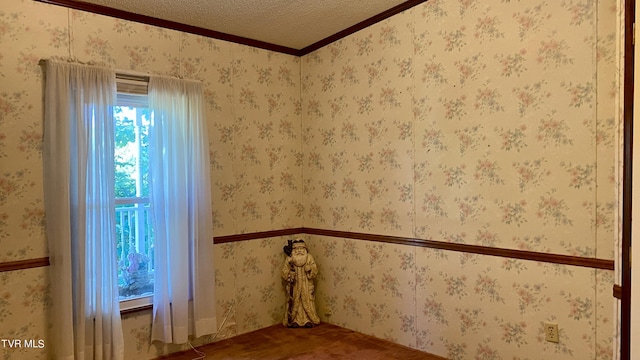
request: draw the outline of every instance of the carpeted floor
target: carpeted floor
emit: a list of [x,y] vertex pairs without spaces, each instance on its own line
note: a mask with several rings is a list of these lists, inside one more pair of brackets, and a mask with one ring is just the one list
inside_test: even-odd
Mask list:
[[[428,354],[400,345],[359,333],[330,324],[323,323],[313,328],[290,329],[280,325],[273,326],[197,348],[206,354],[205,360],[248,360],[252,359],[261,360],[301,360],[356,359],[379,360],[397,359],[412,360],[444,360],[444,358]],[[164,360],[190,360],[198,357],[193,350],[160,358]]]

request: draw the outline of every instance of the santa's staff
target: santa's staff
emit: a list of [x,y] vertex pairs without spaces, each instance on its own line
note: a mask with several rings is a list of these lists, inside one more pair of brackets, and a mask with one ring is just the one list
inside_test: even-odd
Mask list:
[[[288,324],[292,324],[293,320],[292,315],[294,304],[294,287],[295,277],[291,273],[295,271],[293,263],[289,262],[290,270],[288,279],[289,287],[288,312],[287,311],[288,320]],[[291,257],[292,249],[292,245],[293,241],[288,239],[288,245],[284,246],[283,249],[289,260]]]

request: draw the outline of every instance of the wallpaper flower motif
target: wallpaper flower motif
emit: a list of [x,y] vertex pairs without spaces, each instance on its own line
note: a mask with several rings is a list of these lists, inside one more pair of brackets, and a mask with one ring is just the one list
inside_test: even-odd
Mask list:
[[[41,147],[42,81],[39,59],[57,56],[102,63],[119,69],[198,79],[204,83],[209,125],[215,236],[230,235],[304,226],[568,255],[612,259],[616,225],[616,133],[620,124],[615,113],[616,79],[616,0],[509,1],[431,0],[300,58],[26,0],[15,0],[0,4],[0,76],[4,85],[0,97],[0,262],[46,257]],[[610,359],[612,351],[611,271],[373,242],[305,235],[320,270],[317,287],[319,313],[324,320],[452,359],[535,359],[534,353],[557,359]],[[216,340],[281,322],[284,296],[277,272],[285,237],[215,245],[217,305],[220,330]],[[45,267],[0,274],[0,287],[16,289],[0,294],[0,322],[6,330],[2,337],[46,338],[49,287]],[[124,317],[127,358],[145,359],[185,348],[148,344],[150,316],[149,312]],[[543,340],[543,321],[559,322],[561,344],[552,344]],[[4,359],[46,358],[46,351],[3,353]],[[208,336],[195,343],[214,341]]]
[[[303,128],[314,134],[342,128],[342,142],[322,143],[318,137],[309,136],[303,145],[306,156],[304,172],[306,215],[304,226],[586,257],[612,258],[616,194],[612,179],[616,156],[614,104],[611,97],[615,75],[615,1],[489,2],[432,0],[309,54],[302,59]],[[532,353],[558,358],[612,358],[601,349],[611,349],[610,327],[602,321],[612,315],[593,311],[611,307],[610,290],[596,290],[596,272],[573,267],[434,250],[415,249],[415,265],[397,264],[387,268],[377,260],[396,247],[385,243],[379,250],[365,243],[364,257],[351,259],[331,253],[316,260],[329,271],[319,289],[327,293],[320,297],[329,321],[453,359],[528,359]],[[544,343],[540,319],[562,323],[561,345]],[[394,301],[374,306],[371,299],[392,298],[395,293],[414,303],[415,310],[393,310]],[[346,166],[316,166],[329,156]],[[325,184],[338,184],[342,198],[327,190]],[[327,237],[311,236],[319,248],[326,247]],[[323,216],[338,208],[340,222]],[[403,136],[396,124],[405,124],[411,132]],[[413,274],[410,280],[396,274],[406,270]],[[564,290],[552,284],[557,280],[569,285]],[[340,69],[340,87],[333,83]]]

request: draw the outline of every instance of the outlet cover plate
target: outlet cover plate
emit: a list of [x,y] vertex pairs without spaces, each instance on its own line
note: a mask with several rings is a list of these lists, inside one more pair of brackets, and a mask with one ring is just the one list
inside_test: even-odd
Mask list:
[[545,322],[544,325],[545,337],[546,341],[550,342],[559,343],[559,338],[558,325],[557,323],[553,323]]

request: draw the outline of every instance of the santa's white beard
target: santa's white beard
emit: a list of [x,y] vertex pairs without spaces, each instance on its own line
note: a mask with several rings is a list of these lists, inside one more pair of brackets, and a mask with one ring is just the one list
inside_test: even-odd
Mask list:
[[302,254],[304,255],[292,255],[293,262],[295,266],[300,267],[305,265],[307,261],[307,254]]

